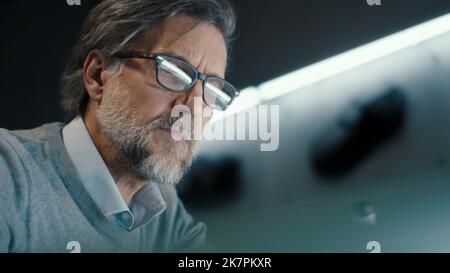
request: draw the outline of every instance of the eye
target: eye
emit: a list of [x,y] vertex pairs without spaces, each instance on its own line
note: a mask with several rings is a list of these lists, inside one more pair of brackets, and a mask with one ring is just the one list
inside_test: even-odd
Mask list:
[[185,64],[181,61],[176,59],[172,59],[168,60],[164,59],[159,63],[158,72],[158,79],[161,85],[171,90],[178,91],[185,91],[192,83],[194,81],[196,72],[189,66]]

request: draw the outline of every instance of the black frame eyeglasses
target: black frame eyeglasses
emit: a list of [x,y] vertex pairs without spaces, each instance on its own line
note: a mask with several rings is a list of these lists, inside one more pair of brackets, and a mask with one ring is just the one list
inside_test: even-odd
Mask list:
[[219,77],[206,75],[200,72],[193,66],[182,59],[177,57],[159,53],[150,53],[138,51],[122,51],[113,55],[118,58],[135,58],[150,59],[156,61],[156,80],[160,86],[170,91],[178,93],[183,93],[191,89],[198,80],[203,80],[203,100],[205,104],[214,109],[222,111],[226,110],[227,108],[239,94],[239,91],[231,84],[225,80]]

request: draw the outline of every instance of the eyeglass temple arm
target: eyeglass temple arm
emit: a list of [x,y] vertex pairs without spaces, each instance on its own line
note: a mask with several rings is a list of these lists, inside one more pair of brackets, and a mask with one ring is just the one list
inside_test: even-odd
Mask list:
[[122,58],[137,58],[152,59],[155,57],[154,54],[144,52],[136,51],[121,51],[119,52],[114,54],[115,57]]

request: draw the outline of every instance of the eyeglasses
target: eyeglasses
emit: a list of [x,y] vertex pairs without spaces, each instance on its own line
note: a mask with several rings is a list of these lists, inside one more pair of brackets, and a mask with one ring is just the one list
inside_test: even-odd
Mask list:
[[208,76],[200,72],[190,64],[179,58],[163,54],[142,52],[138,51],[122,51],[115,54],[114,56],[118,58],[136,58],[151,59],[156,62],[156,78],[159,85],[172,92],[183,93],[191,89],[197,81],[199,79],[203,80],[203,99],[205,104],[217,110],[224,111],[240,93],[238,91],[233,85],[221,78],[214,76]]

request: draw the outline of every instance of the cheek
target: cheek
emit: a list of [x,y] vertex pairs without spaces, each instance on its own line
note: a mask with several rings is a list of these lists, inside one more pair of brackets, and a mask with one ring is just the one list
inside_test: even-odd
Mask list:
[[146,124],[152,121],[159,116],[170,113],[174,100],[173,95],[167,91],[163,90],[157,85],[156,80],[153,82],[146,77],[143,73],[129,73],[124,81],[125,91],[126,95],[131,107],[138,117],[140,123]]
[[143,93],[136,94],[133,99],[133,104],[135,110],[138,114],[143,123],[148,123],[152,121],[162,115],[170,114],[171,109],[170,104],[171,106],[170,99],[165,96],[161,96],[160,94],[154,94],[158,91],[147,88]]

